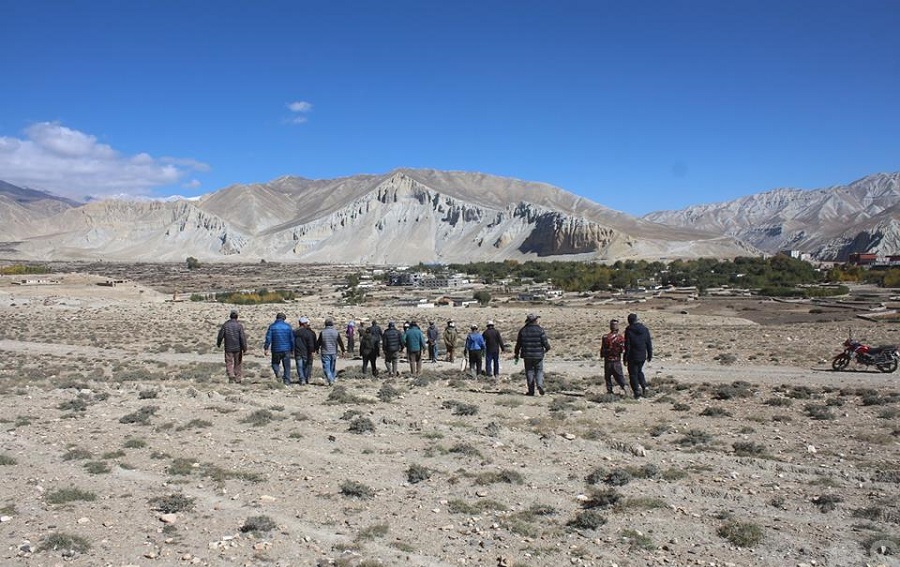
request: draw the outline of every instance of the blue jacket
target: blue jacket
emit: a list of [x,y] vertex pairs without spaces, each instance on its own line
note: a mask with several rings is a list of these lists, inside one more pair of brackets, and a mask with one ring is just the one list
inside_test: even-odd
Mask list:
[[269,350],[276,353],[287,352],[293,352],[295,347],[293,329],[285,320],[278,319],[269,326],[266,333],[264,349]]
[[424,350],[426,345],[426,340],[422,332],[419,327],[415,325],[411,325],[404,335],[404,342],[407,352],[420,352]]
[[474,331],[467,335],[465,346],[465,350],[472,352],[477,351],[481,351],[485,350],[486,346],[484,338],[481,334],[476,331]]

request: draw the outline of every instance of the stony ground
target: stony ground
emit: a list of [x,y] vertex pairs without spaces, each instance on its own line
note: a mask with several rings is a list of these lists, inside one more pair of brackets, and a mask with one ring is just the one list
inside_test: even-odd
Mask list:
[[[171,296],[133,284],[99,289],[95,278],[69,275],[61,286],[19,287],[0,281],[0,422],[0,565],[515,565],[650,565],[823,566],[897,565],[900,539],[899,375],[869,371],[831,372],[828,363],[849,331],[871,343],[900,343],[900,324],[856,320],[851,312],[748,299],[629,305],[599,305],[412,311],[388,307],[338,308],[313,297],[284,307],[293,322],[302,313],[320,327],[322,318],[456,320],[461,326],[493,319],[509,343],[529,310],[539,309],[554,348],[547,359],[547,396],[526,398],[521,368],[505,358],[501,381],[469,380],[455,363],[427,364],[422,379],[374,380],[359,373],[359,360],[340,359],[338,388],[325,387],[317,365],[312,386],[283,388],[273,380],[260,341],[277,308],[259,305],[240,309],[254,346],[247,362],[249,377],[242,386],[227,385],[214,334],[230,308],[211,304],[165,302]],[[604,394],[596,351],[607,320],[637,310],[654,333],[656,356],[647,369],[652,396],[639,401]]]

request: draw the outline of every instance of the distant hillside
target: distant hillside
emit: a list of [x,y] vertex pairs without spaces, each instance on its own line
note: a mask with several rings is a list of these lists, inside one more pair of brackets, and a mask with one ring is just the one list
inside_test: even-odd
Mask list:
[[786,249],[794,249],[809,253],[818,259],[845,261],[852,252],[873,252],[883,254],[900,254],[900,173],[871,175],[847,185],[811,191],[792,189],[778,189],[722,203],[692,206],[681,210],[656,212],[643,216],[645,220],[673,226],[689,227],[734,237],[762,250],[772,253]]
[[629,258],[731,257],[758,253],[732,238],[684,227],[669,227],[623,214],[549,185],[476,173],[402,169],[383,175],[361,175],[325,181],[285,177],[263,184],[230,186],[198,200],[161,202],[106,200],[58,210],[39,223],[20,210],[3,211],[16,221],[4,240],[15,240],[16,255],[24,258],[51,259],[182,260],[190,255],[203,260],[257,261],[261,259],[287,261],[384,264],[519,259],[615,260]]

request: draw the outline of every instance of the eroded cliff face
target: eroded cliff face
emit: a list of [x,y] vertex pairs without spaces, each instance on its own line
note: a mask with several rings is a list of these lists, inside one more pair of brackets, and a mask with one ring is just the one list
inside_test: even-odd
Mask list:
[[[362,263],[467,262],[471,261],[539,258],[615,260],[643,250],[652,255],[662,251],[681,257],[694,257],[692,237],[708,240],[701,254],[726,257],[747,252],[734,242],[684,230],[667,234],[665,227],[654,225],[652,234],[629,233],[604,223],[601,216],[632,227],[649,226],[599,206],[576,207],[595,218],[554,209],[551,203],[580,201],[560,190],[542,186],[533,196],[546,204],[503,198],[502,190],[512,195],[531,195],[515,180],[448,172],[419,176],[424,179],[440,178],[442,191],[431,187],[401,169],[386,175],[314,181],[284,177],[270,184],[250,187],[234,186],[196,202],[104,201],[70,209],[55,217],[55,232],[32,229],[32,241],[21,246],[19,250],[47,258],[59,254],[98,256],[124,260],[179,260],[190,255],[207,261],[221,259]],[[483,180],[486,194],[479,194],[476,180]],[[253,219],[266,219],[259,227]],[[462,188],[454,190],[457,177]],[[254,210],[274,206],[277,210]]]

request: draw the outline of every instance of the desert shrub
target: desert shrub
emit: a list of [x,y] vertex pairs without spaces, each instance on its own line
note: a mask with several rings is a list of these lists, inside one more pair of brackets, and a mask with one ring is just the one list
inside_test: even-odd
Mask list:
[[753,442],[738,441],[732,444],[736,456],[747,457],[760,456],[766,454],[766,448],[764,445]]
[[94,501],[96,497],[95,493],[74,488],[57,489],[46,494],[45,498],[45,502],[56,505],[60,504],[64,504],[76,501]]
[[123,450],[119,449],[118,450],[105,452],[101,455],[101,459],[106,460],[121,458],[127,454]]
[[478,406],[453,400],[447,400],[442,403],[442,407],[445,409],[452,409],[453,415],[458,415],[462,416],[469,415],[475,415],[478,411]]
[[606,403],[615,403],[621,401],[622,397],[615,394],[605,393],[600,394],[593,394],[586,397],[587,400],[591,402],[603,404]]
[[470,444],[466,443],[458,443],[450,448],[449,451],[450,453],[461,454],[468,456],[473,456],[482,457],[481,452],[477,448]]
[[804,409],[806,415],[815,420],[832,420],[836,418],[828,406],[817,404],[805,404]]
[[387,535],[389,531],[389,524],[385,523],[378,523],[380,524],[375,524],[362,529],[358,534],[356,540],[372,540]]
[[370,499],[375,497],[375,490],[364,484],[354,481],[344,481],[340,486],[340,491],[342,495],[349,497],[361,499]]
[[642,533],[632,529],[626,529],[621,532],[621,537],[628,543],[630,548],[634,551],[642,550],[647,551],[655,549],[656,546],[650,537]]
[[712,396],[714,399],[721,400],[727,400],[737,398],[744,398],[752,396],[751,384],[741,381],[736,381],[731,384],[718,385],[714,390]]
[[150,419],[159,409],[159,407],[154,405],[144,406],[135,412],[126,415],[120,418],[120,423],[130,423],[142,425],[149,425]]
[[772,416],[772,420],[773,422],[784,423],[788,423],[792,421],[794,419],[789,415],[779,414]]
[[717,534],[728,541],[735,546],[748,548],[754,546],[762,541],[764,536],[762,528],[756,524],[747,522],[729,521],[718,528]]
[[652,463],[647,463],[638,467],[627,467],[626,469],[632,477],[642,479],[655,478],[659,476],[660,472],[658,466]]
[[520,485],[524,483],[524,478],[520,473],[510,470],[505,469],[498,471],[489,471],[480,473],[475,476],[475,485],[487,485],[499,483],[512,484]]
[[196,429],[212,427],[213,423],[209,421],[201,419],[193,419],[188,422],[176,428],[177,431],[183,431],[191,429]]
[[715,406],[711,406],[704,409],[700,414],[701,416],[708,417],[722,417],[724,416],[729,417],[733,414],[723,408]]
[[717,360],[720,364],[725,365],[729,365],[734,364],[737,360],[737,356],[732,353],[721,353],[713,358],[713,360]]
[[91,546],[88,540],[82,536],[67,534],[59,532],[55,532],[45,537],[38,546],[37,551],[42,552],[53,551],[85,553],[90,550]]
[[590,485],[594,485],[598,484],[604,480],[608,474],[608,470],[602,467],[598,467],[591,471],[586,477],[585,482]]
[[621,502],[622,496],[619,492],[612,488],[598,490],[592,490],[582,502],[582,507],[586,509],[599,508],[610,508]]
[[707,432],[702,430],[693,429],[686,432],[677,442],[678,445],[683,446],[691,446],[704,445],[708,444],[713,440],[713,436]]
[[892,483],[900,483],[900,470],[886,470],[880,469],[876,471],[873,480],[877,482]]
[[333,404],[353,404],[370,403],[373,401],[352,394],[344,385],[339,385],[333,387],[326,400],[326,403]]
[[603,479],[605,483],[614,486],[623,486],[632,481],[632,475],[627,470],[620,468],[615,468],[607,474],[607,476]]
[[156,399],[159,392],[156,390],[148,389],[146,390],[141,390],[139,393],[138,398],[142,400],[145,399]]
[[792,400],[788,398],[778,397],[771,397],[763,402],[766,405],[776,407],[789,407],[793,404]]
[[244,523],[239,529],[243,533],[253,532],[254,533],[263,533],[268,532],[276,528],[277,524],[269,517],[265,515],[260,515],[247,518]]
[[88,473],[93,474],[106,474],[111,472],[111,469],[108,463],[104,461],[90,461],[86,463],[85,462],[84,467]]
[[786,394],[789,398],[796,399],[809,399],[813,397],[813,391],[810,387],[806,386],[793,386]]
[[195,505],[195,499],[179,493],[174,493],[169,495],[152,498],[148,501],[152,508],[163,513],[177,513],[192,510]]
[[16,459],[10,455],[4,454],[0,454],[0,466],[9,466],[16,465],[17,463]]
[[812,500],[822,513],[826,513],[835,509],[837,503],[843,502],[843,498],[841,496],[834,494],[825,494],[814,497]]
[[129,438],[124,442],[123,446],[126,448],[131,448],[135,449],[147,447],[147,443],[145,440],[136,438]]
[[570,528],[578,530],[595,530],[607,523],[607,519],[597,510],[585,510],[577,513],[575,517],[566,524]]
[[691,407],[690,405],[683,403],[679,402],[672,405],[673,412],[674,411],[682,412],[691,410]]
[[426,467],[418,464],[413,464],[406,470],[407,481],[411,484],[415,484],[429,479],[432,475],[432,471]]
[[371,433],[375,432],[375,426],[371,419],[364,417],[357,417],[349,423],[348,431],[358,434]]
[[900,415],[900,409],[896,408],[887,408],[878,413],[878,417],[881,419],[894,419]]
[[243,423],[247,423],[254,427],[259,427],[267,425],[273,421],[281,418],[277,416],[267,409],[260,409],[254,411],[241,421]]
[[61,402],[57,407],[58,409],[63,411],[82,412],[86,411],[89,406],[88,402],[82,397],[78,397],[69,401]]
[[70,449],[63,455],[62,459],[66,461],[73,460],[81,460],[93,458],[93,454],[88,450],[76,447]]
[[377,395],[378,399],[384,402],[390,402],[399,397],[401,393],[398,389],[389,384],[385,383],[379,390]]
[[653,426],[650,430],[650,435],[653,437],[658,437],[671,431],[672,429],[671,425],[667,424],[658,424]]

